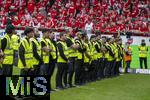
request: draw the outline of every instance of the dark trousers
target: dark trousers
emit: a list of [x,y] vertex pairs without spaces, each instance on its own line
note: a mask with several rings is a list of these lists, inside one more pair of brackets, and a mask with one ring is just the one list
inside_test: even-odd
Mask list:
[[111,75],[112,77],[115,76],[116,63],[115,59],[114,61],[112,61]]
[[40,75],[40,63],[39,65],[35,65],[33,66],[34,68],[34,75]]
[[70,63],[69,61],[68,66],[69,64],[68,68],[69,66],[68,70],[69,68],[68,73],[69,71],[68,82],[71,87],[72,85],[72,83],[73,75],[75,71],[75,58],[69,58]]
[[98,60],[93,60],[91,64],[92,69],[93,67],[92,76],[92,81],[96,81],[96,80],[98,77],[98,72],[99,64]]
[[40,67],[40,75],[48,75],[49,69],[49,64],[42,64]]
[[83,80],[83,83],[89,82],[90,81],[89,70],[89,63],[87,62],[83,64],[84,70],[81,76],[82,76]]
[[115,74],[115,76],[118,76],[119,74],[119,69],[121,65],[120,66],[120,61],[116,61]]
[[99,61],[98,74],[98,78],[102,79],[103,77],[104,79],[104,59],[102,58],[100,58]]
[[111,76],[111,72],[113,64],[113,61],[106,61],[105,64],[105,77],[110,77]]
[[67,86],[67,78],[68,68],[68,64],[66,63],[59,63],[61,62],[57,63],[57,68],[56,81],[56,87],[59,88],[63,88],[63,82],[65,86],[66,84]]
[[130,69],[130,67],[131,61],[126,61],[126,65],[125,72],[128,73],[128,69]]
[[34,75],[34,70],[30,69],[23,69],[25,68],[21,69],[20,74],[21,75]]
[[2,75],[12,75],[13,73],[13,65],[5,64],[3,64],[2,67]]
[[144,62],[145,69],[147,69],[147,57],[141,57],[139,58],[140,62],[140,68],[143,69],[143,60]]
[[49,66],[49,72],[48,72],[50,76],[50,90],[51,88],[51,79],[54,72],[55,66],[55,61],[53,60],[51,60],[49,64],[50,68]]
[[0,75],[2,75],[2,71],[3,71],[2,67],[0,65]]
[[84,72],[83,64],[83,60],[76,59],[78,60],[75,62],[75,84],[78,85],[82,84],[82,79],[83,81],[82,77],[83,79],[82,74],[83,70]]

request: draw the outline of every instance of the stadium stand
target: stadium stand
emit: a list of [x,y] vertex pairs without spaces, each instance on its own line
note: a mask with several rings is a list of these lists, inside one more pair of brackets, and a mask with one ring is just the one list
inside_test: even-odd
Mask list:
[[19,28],[29,26],[31,27],[46,28],[62,29],[68,27],[72,27],[76,30],[80,29],[84,29],[86,23],[89,21],[93,22],[94,28],[93,30],[97,30],[103,33],[115,33],[118,31],[122,32],[126,31],[141,34],[149,33],[149,26],[148,24],[149,20],[149,16],[148,11],[150,11],[150,6],[149,8],[150,1],[148,0],[0,0],[0,28],[4,29],[9,19],[12,21],[12,24]]

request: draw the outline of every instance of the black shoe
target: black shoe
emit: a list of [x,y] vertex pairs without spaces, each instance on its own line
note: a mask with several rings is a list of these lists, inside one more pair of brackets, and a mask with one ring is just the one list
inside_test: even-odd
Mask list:
[[72,88],[77,86],[75,85],[70,84],[69,87]]

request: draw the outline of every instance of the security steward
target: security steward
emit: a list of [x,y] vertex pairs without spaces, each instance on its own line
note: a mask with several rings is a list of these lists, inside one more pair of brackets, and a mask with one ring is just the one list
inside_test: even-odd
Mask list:
[[[51,31],[49,31],[49,34],[47,38],[46,39],[47,42],[51,49],[51,51],[49,53],[49,67],[48,72],[49,70],[48,75],[50,75],[50,82],[52,77],[52,76],[54,72],[56,61],[57,63],[56,59],[57,61],[57,52],[56,41],[54,40],[55,38],[55,33]],[[52,88],[51,90],[53,90]],[[50,86],[51,88],[51,85]]]
[[77,39],[75,41],[76,45],[78,45],[77,54],[77,58],[75,62],[75,67],[76,65],[75,72],[75,85],[83,85],[83,74],[82,74],[84,71],[83,62],[84,64],[84,58],[83,54],[86,50],[86,48],[84,48],[83,44],[83,40],[82,40],[84,36],[85,36],[83,32],[77,32]]
[[18,68],[22,69],[21,70],[20,74],[23,75],[32,75],[34,74],[33,69],[33,49],[32,44],[30,40],[30,39],[34,37],[34,30],[32,28],[28,28],[28,27],[24,30],[24,34],[26,37],[22,40],[21,41],[19,47],[19,55]]
[[5,29],[6,35],[5,36],[1,41],[1,49],[4,54],[4,59],[2,65],[3,66],[2,69],[2,74],[5,75],[12,75],[13,70],[13,66],[14,56],[13,58],[14,54],[13,45],[14,45],[12,41],[12,38],[11,38],[14,33],[15,33],[15,27],[13,25],[9,24],[6,26],[6,31]]
[[[67,56],[68,54],[68,50],[66,42],[67,37],[65,33],[63,33],[63,32],[59,34],[59,40],[57,42],[58,53],[57,66],[58,67],[56,77],[56,89],[60,90],[68,87],[67,80],[68,63],[69,61]],[[63,84],[64,82],[64,86]]]
[[72,28],[71,28],[66,31],[67,35],[68,35],[66,40],[67,46],[69,50],[68,49],[69,56],[68,54],[69,64],[68,62],[69,67],[68,65],[69,69],[68,67],[69,71],[68,69],[69,74],[68,79],[69,87],[73,87],[76,85],[73,85],[72,80],[73,80],[73,76],[75,71],[75,60],[77,57],[76,52],[78,48],[79,47],[75,44],[74,37],[72,30]]
[[107,51],[106,55],[107,61],[105,65],[106,69],[105,68],[105,73],[106,77],[111,77],[111,71],[113,66],[114,54],[112,46],[111,46],[113,41],[112,38],[107,38],[107,42],[106,47]]
[[139,56],[140,64],[140,68],[143,69],[143,60],[144,62],[145,69],[147,69],[147,57],[148,53],[147,55],[148,51],[148,46],[147,48],[144,38],[141,42],[141,46],[139,46]]
[[32,43],[33,53],[33,63],[34,71],[34,75],[39,75],[40,69],[40,67],[43,63],[43,61],[41,57],[41,46],[39,40],[38,42],[38,37],[39,39],[40,35],[37,29],[35,29],[34,32],[34,37],[30,39],[31,43]]
[[49,57],[51,49],[47,41],[46,40],[49,36],[49,30],[45,29],[42,30],[43,36],[44,37],[42,37],[40,42],[41,44],[41,55],[43,63],[40,67],[40,75],[49,75],[49,68],[50,70],[49,66],[50,68],[49,63]]

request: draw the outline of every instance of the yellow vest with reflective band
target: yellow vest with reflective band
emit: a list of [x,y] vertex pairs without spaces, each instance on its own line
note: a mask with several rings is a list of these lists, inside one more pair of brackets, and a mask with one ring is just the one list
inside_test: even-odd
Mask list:
[[147,57],[147,50],[148,50],[147,46],[140,46],[139,49],[139,57]]
[[99,55],[98,54],[97,49],[96,51],[95,45],[100,45],[96,42],[94,43],[93,44],[92,50],[93,54],[93,55],[92,59],[95,60],[97,60]]
[[[21,45],[22,44],[24,48],[25,52],[24,57],[25,55],[25,59],[26,67],[29,68],[33,68],[33,50],[32,45],[30,41],[28,43],[27,39],[23,39],[20,44]],[[24,68],[22,61],[21,62],[20,57],[18,63],[18,68]],[[20,52],[20,51],[19,50],[19,52]]]
[[[48,64],[49,62],[49,53],[44,52],[46,51],[41,51],[41,54],[44,64]],[[49,48],[48,41],[47,43],[46,39],[42,38],[41,41],[42,42],[44,42],[47,48],[48,46]]]
[[[102,58],[103,56],[102,52],[98,52],[97,57],[98,58]],[[97,42],[99,50],[101,47],[100,46],[100,42]]]
[[17,51],[19,47],[19,41],[18,43],[19,39],[19,36],[18,36],[14,34],[13,34],[11,38],[12,38],[13,45],[13,49]]
[[[108,53],[107,57],[108,56],[107,60],[109,61],[113,61],[115,59],[109,54],[109,50],[108,52]],[[109,47],[113,53],[113,49],[112,45],[107,44],[107,47]]]
[[50,53],[52,55],[53,59],[56,59],[56,49],[54,45],[51,41],[50,39],[46,39],[46,40],[50,46],[52,50]]
[[118,50],[117,45],[118,44],[115,43],[111,44],[111,46],[114,54],[114,58],[117,59],[118,55]]
[[[66,42],[59,41],[58,44],[59,42],[62,46],[63,51],[65,56],[68,58],[68,48]],[[59,50],[58,51],[58,57],[57,62],[66,63],[66,59],[65,61],[60,55]]]
[[[86,48],[86,53],[88,53],[90,57],[90,49],[90,48],[88,44],[89,43],[84,43],[84,45]],[[85,63],[89,63],[90,59],[87,57],[85,53],[84,54],[84,61]]]
[[[80,59],[80,61],[83,57],[82,53],[77,50],[76,55],[77,55],[77,59]],[[83,47],[83,43],[80,43],[83,41],[76,40],[76,43],[79,43],[79,45],[82,49]]]
[[14,58],[13,57],[14,53],[13,48],[12,39],[6,34],[4,38],[6,38],[7,42],[6,47],[4,51],[4,55],[5,55],[4,59],[3,64],[13,64],[13,60]]
[[[73,49],[70,47],[68,52],[69,52],[68,58],[69,57],[77,57],[77,53],[76,55],[77,50]],[[71,40],[74,45],[75,43],[75,42],[73,38],[68,37],[68,39],[70,39]]]
[[119,45],[117,45],[117,50],[116,61],[120,61],[122,59],[121,54],[123,52],[121,46]]
[[[36,46],[38,55],[41,57],[41,46],[39,42],[37,42],[39,41],[34,38],[31,38],[30,40],[32,44],[34,42]],[[33,59],[33,65],[38,65],[39,64],[39,60],[37,60],[34,56]]]

